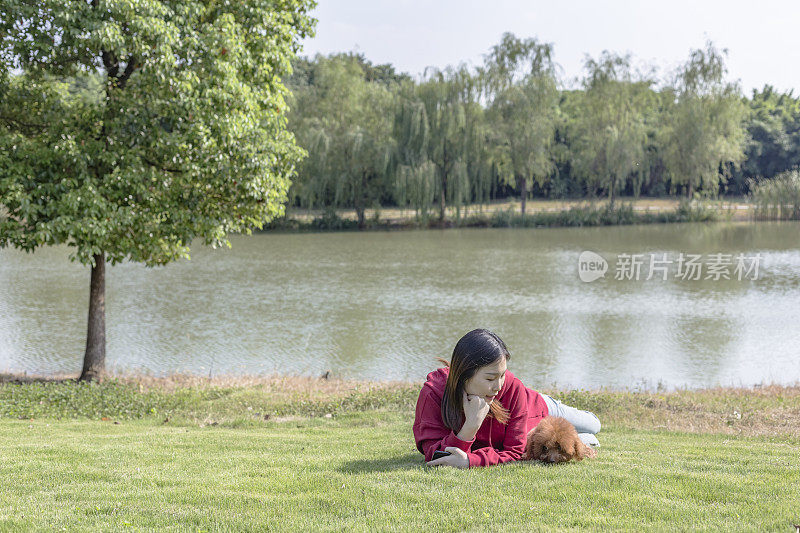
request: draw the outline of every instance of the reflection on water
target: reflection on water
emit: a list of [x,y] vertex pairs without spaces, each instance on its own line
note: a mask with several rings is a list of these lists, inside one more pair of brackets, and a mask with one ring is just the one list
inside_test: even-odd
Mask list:
[[[553,384],[572,387],[702,386],[718,384],[793,383],[800,380],[800,307],[800,245],[797,223],[723,223],[592,228],[536,229],[497,229],[309,234],[270,234],[233,238],[231,251],[194,247],[191,260],[153,269],[135,263],[106,267],[107,363],[113,370],[213,373],[286,373],[316,375],[328,369],[343,377],[420,380],[437,365],[436,356],[448,357],[460,335],[478,326],[494,330],[507,342],[513,356],[508,367],[530,387]],[[50,247],[31,254],[0,249],[0,370],[38,373],[79,372],[85,343],[90,269],[68,261],[66,247]],[[761,255],[758,280],[643,280],[614,280],[614,260],[620,253],[663,254],[675,259],[680,253]],[[605,278],[586,284],[577,276],[577,257],[586,249],[606,257],[611,267]]]

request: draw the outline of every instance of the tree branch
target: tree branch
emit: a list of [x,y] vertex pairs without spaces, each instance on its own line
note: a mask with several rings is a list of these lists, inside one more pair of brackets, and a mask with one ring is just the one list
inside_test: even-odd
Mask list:
[[101,53],[103,64],[107,71],[109,78],[117,78],[119,70],[119,64],[116,56],[112,53],[102,49]]
[[176,169],[166,168],[154,162],[143,156],[142,155],[142,160],[151,166],[159,170],[166,172],[174,173],[178,174],[182,174],[184,171],[180,169]]
[[121,89],[125,87],[127,81],[131,75],[136,69],[136,65],[138,61],[136,57],[132,53],[128,58],[126,67],[122,75],[118,78],[118,82],[117,86]]
[[0,115],[0,120],[5,121],[9,123],[13,123],[17,125],[25,128],[43,130],[47,127],[43,124],[35,124],[24,122],[14,117],[9,116],[5,115]]

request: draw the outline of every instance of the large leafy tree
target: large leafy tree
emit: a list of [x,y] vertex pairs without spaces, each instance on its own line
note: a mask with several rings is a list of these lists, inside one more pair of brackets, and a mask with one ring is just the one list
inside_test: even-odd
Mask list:
[[734,172],[727,185],[727,191],[741,194],[747,192],[748,179],[772,178],[780,173],[800,166],[800,99],[790,92],[780,93],[771,86],[767,85],[761,90],[753,90],[752,97],[749,101],[749,116],[746,122],[748,137],[745,150],[745,159],[739,171]]
[[573,100],[575,107],[569,110],[572,117],[571,138],[572,162],[577,175],[581,177],[591,192],[605,190],[612,206],[619,192],[624,189],[633,175],[641,171],[647,141],[646,112],[653,97],[650,80],[636,75],[631,68],[630,57],[605,52],[596,60],[588,58],[585,65],[587,75],[584,81],[585,90],[583,96]]
[[392,120],[393,95],[390,88],[395,82],[388,79],[384,82],[368,79],[374,72],[366,70],[363,57],[347,54],[340,54],[327,57],[318,56],[312,65],[313,83],[298,84],[294,92],[295,104],[291,122],[301,144],[310,154],[302,169],[302,179],[297,185],[295,193],[303,205],[347,206],[355,208],[360,229],[365,227],[365,209],[378,203],[385,189],[393,151]]
[[469,199],[472,190],[470,180],[470,163],[477,168],[476,153],[471,149],[480,142],[481,110],[479,103],[480,91],[473,75],[465,65],[449,67],[443,70],[429,68],[420,84],[416,88],[416,100],[421,103],[420,114],[426,121],[426,127],[417,130],[425,135],[425,157],[432,165],[434,180],[434,194],[438,198],[440,223],[444,222],[446,205],[460,206]]
[[463,64],[443,70],[429,68],[417,86],[406,82],[398,93],[394,132],[397,148],[396,198],[401,205],[412,204],[417,212],[427,216],[428,208],[438,203],[438,220],[444,224],[447,205],[456,206],[456,217],[460,216],[462,205],[472,199],[484,200],[488,195],[491,184],[491,173],[487,170],[485,113],[481,104],[482,84],[480,76]]
[[405,82],[398,88],[393,127],[393,136],[396,142],[396,172],[394,182],[394,195],[399,205],[413,207],[417,216],[427,219],[429,210],[435,201],[436,181],[436,168],[426,155],[429,139],[429,128],[425,105],[417,98],[416,87],[412,82]]
[[251,231],[281,213],[290,178],[303,153],[285,127],[285,89],[280,78],[288,73],[301,38],[313,32],[312,0],[246,0],[231,2],[184,0],[99,0],[72,2],[53,0],[0,0],[0,239],[0,246],[12,245],[30,252],[43,245],[65,243],[74,249],[69,258],[91,266],[91,286],[86,349],[81,379],[95,379],[105,371],[105,263],[129,260],[157,266],[187,255],[194,238],[212,245],[228,244],[227,233]]
[[490,121],[493,126],[494,152],[501,181],[516,186],[521,198],[521,214],[525,214],[529,185],[533,179],[543,188],[548,178],[555,168],[555,134],[558,117],[559,94],[555,74],[556,66],[552,59],[552,44],[539,42],[534,38],[520,39],[507,32],[486,58],[485,77],[490,101]]
[[692,50],[689,59],[679,70],[672,88],[673,95],[670,104],[665,111],[663,126],[660,131],[660,141],[662,158],[673,185],[683,186],[686,195],[691,198],[696,190],[701,189],[707,194],[716,195],[721,181],[725,181],[731,168],[737,168],[743,159],[746,136],[744,121],[747,111],[741,97],[738,84],[725,82],[724,50],[719,52],[709,41],[705,49]]

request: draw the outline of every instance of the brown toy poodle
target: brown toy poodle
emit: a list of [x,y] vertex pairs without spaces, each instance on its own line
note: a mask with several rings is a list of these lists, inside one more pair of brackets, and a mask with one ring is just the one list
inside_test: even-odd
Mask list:
[[561,463],[573,460],[579,461],[586,457],[591,458],[596,457],[597,453],[594,449],[584,444],[580,439],[573,425],[564,418],[547,416],[539,424],[528,433],[526,448],[521,460],[538,460],[548,463]]

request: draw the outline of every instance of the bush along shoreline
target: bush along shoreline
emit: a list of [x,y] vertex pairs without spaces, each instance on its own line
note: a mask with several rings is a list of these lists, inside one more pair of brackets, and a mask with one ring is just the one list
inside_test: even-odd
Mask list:
[[327,210],[321,215],[309,220],[279,218],[264,226],[262,232],[283,231],[318,232],[322,231],[403,230],[465,228],[526,228],[581,227],[662,223],[713,222],[729,220],[733,213],[711,206],[682,200],[676,209],[659,211],[635,211],[631,203],[619,203],[615,205],[578,205],[559,211],[536,211],[523,215],[513,208],[482,214],[475,214],[456,219],[446,218],[443,222],[434,217],[411,217],[398,220],[384,220],[377,216],[366,219],[363,227],[359,228],[358,221],[342,217],[333,210]]

